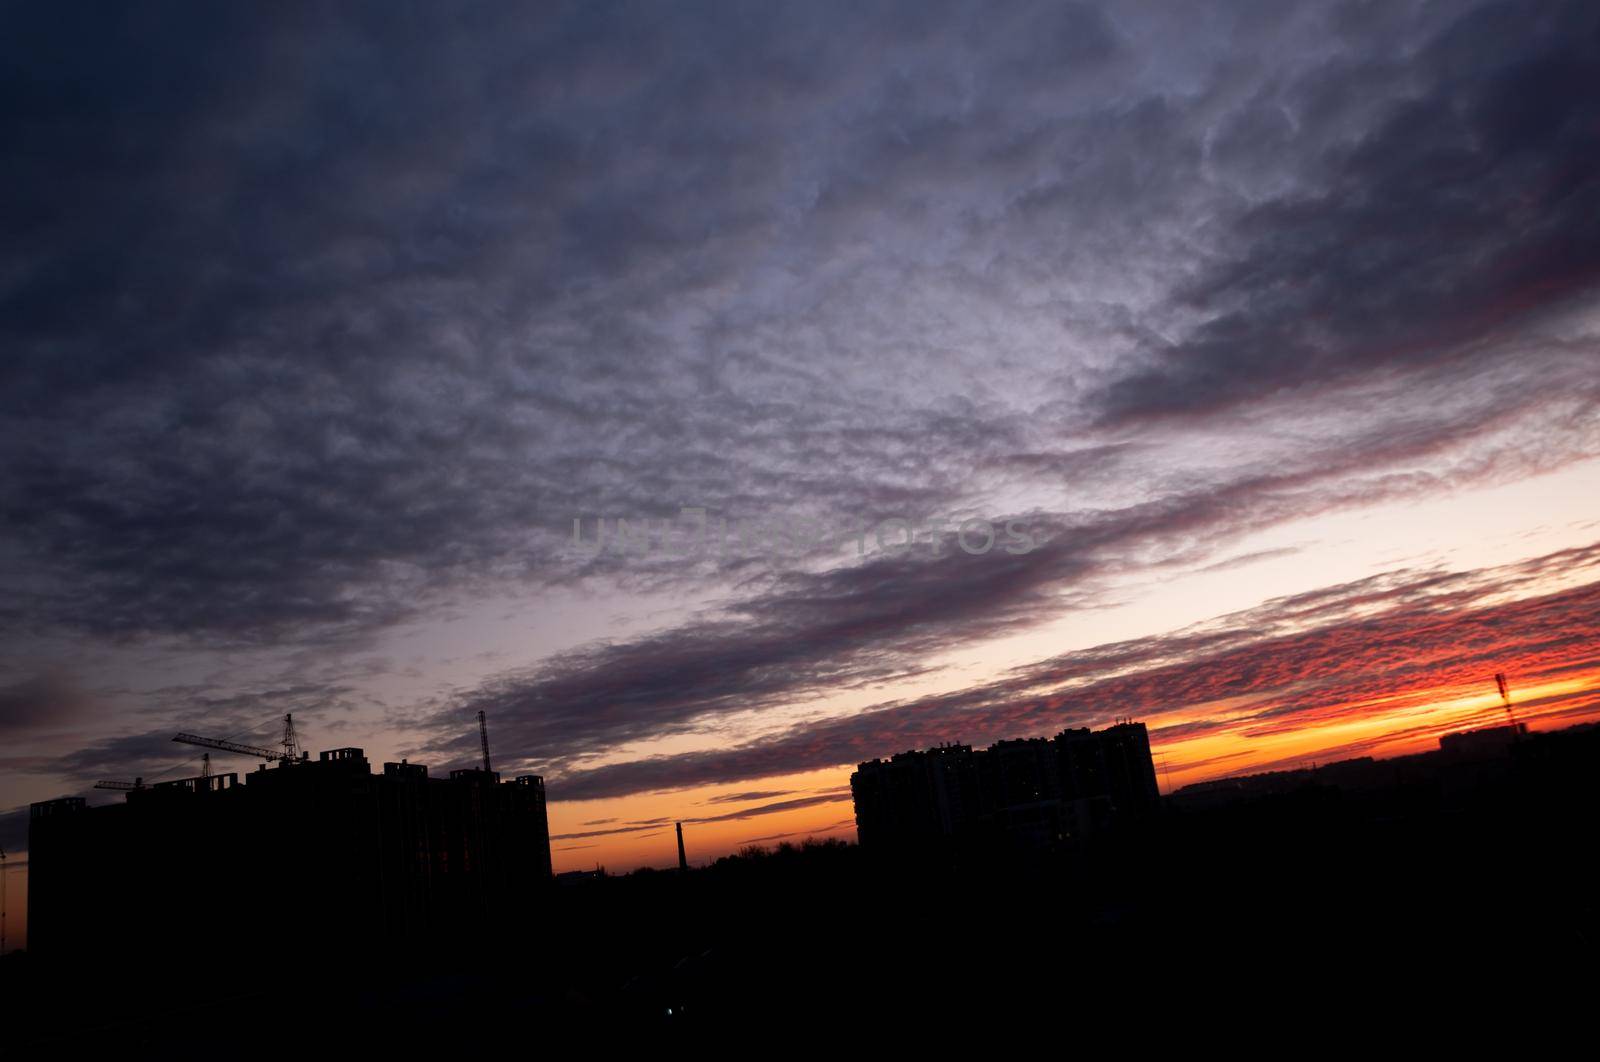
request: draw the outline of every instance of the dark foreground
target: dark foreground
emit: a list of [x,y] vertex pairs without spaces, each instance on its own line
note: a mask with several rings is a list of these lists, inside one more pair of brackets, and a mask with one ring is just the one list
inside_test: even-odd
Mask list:
[[193,957],[150,961],[111,955],[99,967],[52,968],[23,955],[3,962],[9,1047],[50,1055],[79,1050],[206,1051],[234,1045],[533,1052],[571,1043],[601,1049],[642,1033],[654,1047],[707,1045],[737,1030],[799,1035],[854,1042],[866,1031],[902,1038],[952,1032],[1039,1037],[1059,1046],[1113,1033],[1131,1047],[1159,1036],[1223,1047],[1314,1042],[1349,1032],[1434,1043],[1446,1038],[1530,1038],[1593,1010],[1600,942],[1595,735],[1500,764],[1361,792],[1312,783],[1200,807],[1170,807],[1156,820],[1085,850],[1046,858],[886,865],[851,845],[815,845],[729,860],[691,873],[652,872],[559,885],[529,899],[549,914],[531,938],[486,940],[476,953],[432,951],[420,942],[386,950],[335,939],[275,941],[268,911],[234,925],[176,927]]

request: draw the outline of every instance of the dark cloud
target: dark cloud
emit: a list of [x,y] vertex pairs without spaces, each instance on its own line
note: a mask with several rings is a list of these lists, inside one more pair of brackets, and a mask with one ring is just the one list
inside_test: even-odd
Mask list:
[[89,709],[91,700],[67,675],[47,671],[16,684],[0,688],[0,735],[72,724]]
[[26,860],[14,861],[10,858],[13,853],[23,852],[27,849],[28,827],[30,809],[25,806],[0,813],[0,848],[4,849],[8,856],[8,865],[25,865]]
[[738,803],[765,800],[770,800],[777,797],[788,796],[793,791],[787,790],[757,790],[716,795],[701,803],[707,804]]
[[1105,392],[1106,414],[1117,418],[1214,410],[1277,391],[1362,371],[1506,356],[1483,339],[1502,335],[1527,317],[1560,308],[1600,283],[1600,139],[1584,89],[1600,59],[1600,13],[1588,4],[1549,5],[1531,19],[1522,5],[1501,2],[1472,9],[1403,56],[1354,48],[1292,80],[1266,87],[1250,105],[1229,117],[1210,146],[1217,164],[1257,175],[1290,156],[1313,174],[1259,199],[1228,220],[1219,255],[1174,297],[1203,320],[1160,352],[1153,366],[1116,380]]
[[827,834],[846,828],[855,829],[855,819],[851,817],[840,820],[817,829],[793,831],[744,839],[737,843],[741,845],[759,844],[776,841],[791,840],[798,837],[809,838]]

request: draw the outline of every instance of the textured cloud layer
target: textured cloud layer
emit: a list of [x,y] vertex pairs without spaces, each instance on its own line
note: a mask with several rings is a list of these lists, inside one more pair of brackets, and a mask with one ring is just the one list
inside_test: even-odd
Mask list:
[[[417,748],[456,753],[466,712],[490,710],[499,736],[587,796],[788,772],[943,736],[957,718],[967,739],[1100,716],[1118,701],[1174,710],[1228,696],[1282,695],[1250,728],[1311,725],[1361,701],[1331,670],[1307,693],[1284,680],[1319,662],[1395,690],[1459,678],[1523,643],[1487,611],[1444,618],[1485,647],[1475,658],[1428,652],[1436,609],[1482,605],[1465,591],[1414,614],[1390,593],[1421,593],[1430,578],[1408,571],[1375,588],[1393,644],[1419,643],[1411,670],[1357,651],[1345,586],[1324,602],[1273,602],[1251,624],[1291,623],[1279,643],[1221,628],[1084,653],[931,705],[896,706],[714,753],[611,761],[646,743],[933,669],[948,655],[1114,599],[1125,581],[1222,561],[1224,545],[1291,521],[1568,469],[1599,455],[1600,139],[1586,85],[1600,61],[1600,15],[1591,4],[1240,4],[1213,11],[1147,4],[520,5],[489,2],[397,12],[391,4],[277,5],[257,11],[159,4],[85,17],[44,4],[12,11],[0,47],[0,110],[11,146],[0,184],[0,596],[0,730],[31,737],[9,770],[125,773],[157,766],[172,721],[203,715],[217,732],[251,728],[277,711],[322,710],[329,729],[368,706],[355,656],[403,626],[473,611],[491,593],[664,594],[682,607],[643,633],[528,657],[397,710]],[[1034,552],[703,558],[576,556],[565,543],[573,517],[670,517],[689,505],[737,520],[810,518],[838,528],[938,515],[1015,516],[1042,534]],[[174,680],[150,715],[92,722],[94,694],[32,658],[40,638],[82,649],[298,652],[268,680],[245,682],[223,656]],[[1550,634],[1524,662],[1546,672],[1581,663]],[[1543,631],[1579,599],[1549,598],[1525,620]]]
[[969,503],[1003,483],[1092,490],[1118,472],[1155,494],[1162,453],[1134,462],[1087,426],[1217,411],[1371,376],[1448,369],[1457,383],[1524,397],[1530,381],[1571,375],[1573,326],[1527,332],[1595,281],[1596,139],[1581,81],[1596,59],[1595,13],[1586,5],[1462,8],[1242,7],[1224,17],[1140,7],[877,5],[753,12],[732,6],[581,5],[540,9],[488,4],[395,16],[388,5],[225,12],[155,6],[84,21],[38,5],[18,13],[6,37],[6,117],[14,135],[0,273],[8,625],[261,639],[360,633],[509,577],[536,585],[575,577],[555,547],[574,514],[662,515],[696,503],[741,516],[791,510],[858,520]]

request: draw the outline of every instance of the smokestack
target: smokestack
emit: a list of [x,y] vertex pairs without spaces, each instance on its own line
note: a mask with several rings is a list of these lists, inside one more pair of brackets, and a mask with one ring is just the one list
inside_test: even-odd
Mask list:
[[676,831],[678,851],[678,862],[680,871],[686,871],[688,868],[684,844],[682,822],[676,822]]

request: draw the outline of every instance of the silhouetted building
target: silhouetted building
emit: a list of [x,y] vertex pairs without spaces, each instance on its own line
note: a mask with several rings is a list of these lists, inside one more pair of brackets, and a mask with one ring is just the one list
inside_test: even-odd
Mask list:
[[976,752],[966,745],[944,745],[860,764],[851,779],[859,841],[865,849],[929,851],[943,845],[995,845],[1032,850],[1073,843],[1108,827],[1115,820],[1139,817],[1157,809],[1161,801],[1145,726],[1124,721],[1101,731],[1067,730],[1053,738],[1006,740]]
[[530,774],[502,784],[497,774],[480,770],[453,771],[448,779],[430,778],[426,767],[401,761],[374,776],[361,748],[323,751],[318,759],[256,770],[240,785],[232,773],[130,790],[122,804],[88,808],[80,798],[33,804],[30,820],[29,948],[44,957],[135,955],[235,941],[282,949],[308,941],[417,946],[486,942],[534,917],[551,870],[543,780]]
[[911,751],[861,765],[850,781],[856,809],[858,840],[864,848],[917,845],[960,834],[982,807],[975,758],[969,745],[942,745],[926,751]]
[[1123,815],[1141,815],[1155,810],[1160,805],[1160,796],[1147,729],[1143,723],[1123,721],[1101,731],[1091,732],[1087,729],[1065,730],[1054,739],[1057,749],[1063,797],[1070,800],[1104,796],[1109,798],[1116,813]]
[[1440,751],[1450,758],[1459,759],[1492,758],[1506,755],[1512,746],[1528,735],[1526,724],[1515,723],[1446,734],[1439,739]]

